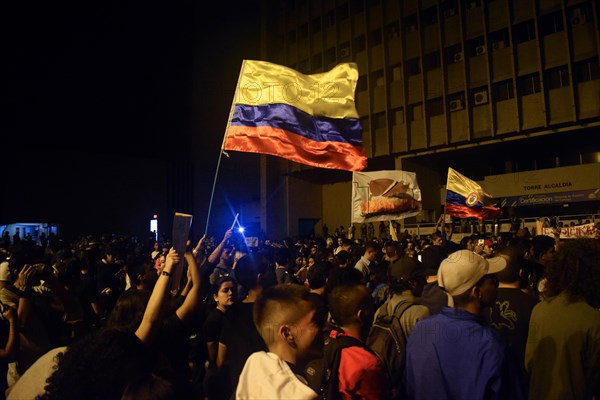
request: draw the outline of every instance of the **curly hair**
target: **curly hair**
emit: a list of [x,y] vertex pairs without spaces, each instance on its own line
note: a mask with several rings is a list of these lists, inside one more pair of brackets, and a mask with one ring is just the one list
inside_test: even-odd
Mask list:
[[37,398],[41,400],[49,400],[53,399],[66,400],[120,399],[127,384],[146,372],[153,363],[153,356],[147,347],[131,332],[125,330],[109,329],[103,329],[84,337],[71,344],[65,352],[58,356],[58,361],[55,372],[47,379],[44,394]]
[[600,240],[587,238],[567,240],[561,243],[559,249],[551,263],[546,269],[545,295],[554,296],[564,291],[570,301],[582,299],[595,308],[600,308]]

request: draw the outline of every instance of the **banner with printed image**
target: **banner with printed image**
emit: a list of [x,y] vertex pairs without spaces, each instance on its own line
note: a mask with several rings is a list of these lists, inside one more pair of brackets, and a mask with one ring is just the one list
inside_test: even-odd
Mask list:
[[421,192],[417,182],[416,173],[397,170],[385,170],[369,172],[354,172],[352,182],[352,223],[366,223],[378,221],[390,221],[415,216],[422,212]]

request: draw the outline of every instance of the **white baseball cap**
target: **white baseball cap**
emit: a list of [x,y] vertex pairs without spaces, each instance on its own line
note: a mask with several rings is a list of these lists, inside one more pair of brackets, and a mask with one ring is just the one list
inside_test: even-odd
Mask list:
[[502,270],[506,267],[506,259],[500,256],[491,258],[484,258],[469,250],[463,249],[451,254],[441,262],[438,272],[438,285],[443,289],[451,296],[457,296],[466,292],[474,286],[482,278],[486,275],[496,273]]

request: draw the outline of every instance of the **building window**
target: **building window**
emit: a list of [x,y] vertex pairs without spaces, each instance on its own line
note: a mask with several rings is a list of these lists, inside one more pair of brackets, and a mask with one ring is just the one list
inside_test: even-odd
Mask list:
[[444,113],[444,106],[442,98],[436,98],[438,99],[433,99],[427,102],[428,114],[431,117],[441,115]]
[[311,23],[311,30],[312,34],[318,33],[322,31],[321,19],[319,18],[315,18]]
[[488,42],[493,50],[491,51],[496,51],[504,48],[509,46],[509,38],[508,29],[505,28],[495,32],[490,33],[488,37]]
[[422,26],[427,26],[435,24],[438,20],[437,11],[437,7],[434,6],[422,11],[421,16],[421,20]]
[[515,98],[514,97],[513,81],[511,80],[495,83],[493,86],[493,97],[495,101],[503,101]]
[[370,132],[370,120],[368,117],[364,117],[359,119],[363,128],[363,138],[365,134]]
[[546,71],[545,76],[546,81],[546,85],[549,90],[556,89],[563,87],[569,86],[570,82],[569,79],[567,66],[562,66],[557,68]]
[[474,40],[469,41],[468,45],[470,50],[470,56],[473,57],[482,56],[484,55],[488,52],[484,43],[484,39],[483,35],[478,37],[473,39]]
[[355,52],[360,52],[365,50],[366,48],[366,42],[365,35],[361,35],[354,40],[354,47],[353,47]]
[[387,126],[386,116],[385,113],[381,113],[373,116],[373,122],[375,130],[380,129],[385,129]]
[[296,31],[295,29],[287,33],[288,42],[291,44],[296,43],[297,40]]
[[465,8],[468,10],[473,10],[481,6],[481,0],[466,0],[465,3]]
[[536,37],[534,21],[533,20],[529,20],[515,26],[513,32],[513,36],[515,43],[520,44],[535,39]]
[[395,23],[388,24],[385,28],[386,35],[387,39],[392,39],[399,38],[399,26],[397,22],[393,22]]
[[417,14],[413,14],[409,16],[408,15],[405,19],[404,17],[402,25],[404,28],[406,33],[407,32],[414,32],[418,30],[418,23]]
[[335,24],[335,14],[333,10],[328,12],[327,12],[324,17],[324,24],[325,28],[329,28],[334,26]]
[[449,64],[461,62],[464,60],[464,56],[461,45],[459,44],[444,49],[445,60],[446,64]]
[[349,58],[351,54],[350,44],[349,42],[345,42],[341,44],[338,49],[338,58],[341,59]]
[[437,69],[441,67],[441,60],[440,53],[438,51],[424,55],[423,60],[423,66],[426,72],[427,71]]
[[402,70],[401,65],[397,64],[399,65],[395,65],[390,68],[390,72],[391,80],[394,81],[401,81],[402,79]]
[[448,96],[448,103],[447,101],[448,109],[451,113],[452,112],[458,111],[464,109],[465,101],[464,91],[459,93],[455,93],[451,95]]
[[364,11],[364,5],[363,0],[352,0],[351,5],[351,13],[354,15],[360,13]]
[[390,114],[390,123],[392,126],[401,125],[405,123],[404,114],[404,109],[402,108],[396,108],[398,109],[393,109],[391,113]]
[[298,37],[300,40],[305,39],[308,37],[308,24],[302,24],[298,29]]
[[471,90],[471,97],[473,105],[475,106],[479,106],[484,105],[489,103],[488,88],[485,86],[477,88]]
[[592,15],[591,3],[583,3],[574,7],[569,9],[569,17],[570,23],[572,27],[583,25],[588,23],[593,20]]
[[377,29],[373,31],[372,31],[370,36],[371,38],[371,45],[374,46],[382,44],[382,33],[381,29]]
[[379,87],[384,86],[385,83],[384,78],[384,74],[383,70],[378,70],[380,71],[376,71],[371,74],[371,80],[372,78],[371,84],[372,86]]
[[339,6],[338,5],[336,16],[338,21],[342,21],[348,19],[349,17],[348,3],[345,3]]
[[325,63],[328,65],[335,62],[336,60],[336,51],[335,47],[331,47],[333,48],[326,49],[324,57],[325,57]]
[[560,32],[564,30],[563,17],[562,12],[558,11],[541,17],[541,32],[542,36],[546,36],[555,33]]
[[600,68],[599,63],[597,58],[591,58],[593,59],[583,61],[576,64],[574,64],[574,74],[578,82],[584,82],[593,80],[600,79]]
[[366,91],[368,87],[368,83],[367,80],[368,80],[367,75],[361,75],[358,80],[357,83],[357,91]]
[[457,15],[457,5],[456,0],[452,0],[450,1],[446,1],[444,2],[440,5],[444,18],[449,18],[453,17]]
[[420,102],[418,105],[414,105],[408,106],[408,113],[409,121],[412,122],[419,121],[423,119],[422,112],[422,108]]
[[419,58],[414,58],[416,59],[407,60],[405,64],[406,72],[407,72],[407,76],[412,76],[417,75],[421,73],[421,69],[420,65]]
[[533,94],[541,91],[539,74],[535,74],[529,75],[522,77],[518,79],[518,91],[520,96],[524,96]]

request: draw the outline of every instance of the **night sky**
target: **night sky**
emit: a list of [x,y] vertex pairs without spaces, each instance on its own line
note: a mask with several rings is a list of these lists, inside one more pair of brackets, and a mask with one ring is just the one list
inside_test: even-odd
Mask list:
[[[211,5],[203,1],[179,1],[117,1],[3,2],[0,8],[3,53],[2,118],[0,123],[4,184],[0,192],[0,224],[36,219],[61,223],[72,227],[75,222],[82,224],[82,230],[110,230],[113,221],[117,230],[125,230],[122,216],[137,212],[147,214],[165,202],[163,193],[152,188],[155,177],[164,172],[162,166],[185,152],[204,173],[196,178],[203,184],[212,182],[229,110],[242,59],[258,57],[260,21],[257,2],[216,3]],[[225,186],[230,180],[226,172],[234,170],[229,161],[219,173]],[[145,199],[149,199],[142,209],[133,211]],[[200,144],[201,150],[193,150],[191,143]],[[208,194],[196,201],[208,202]]]

